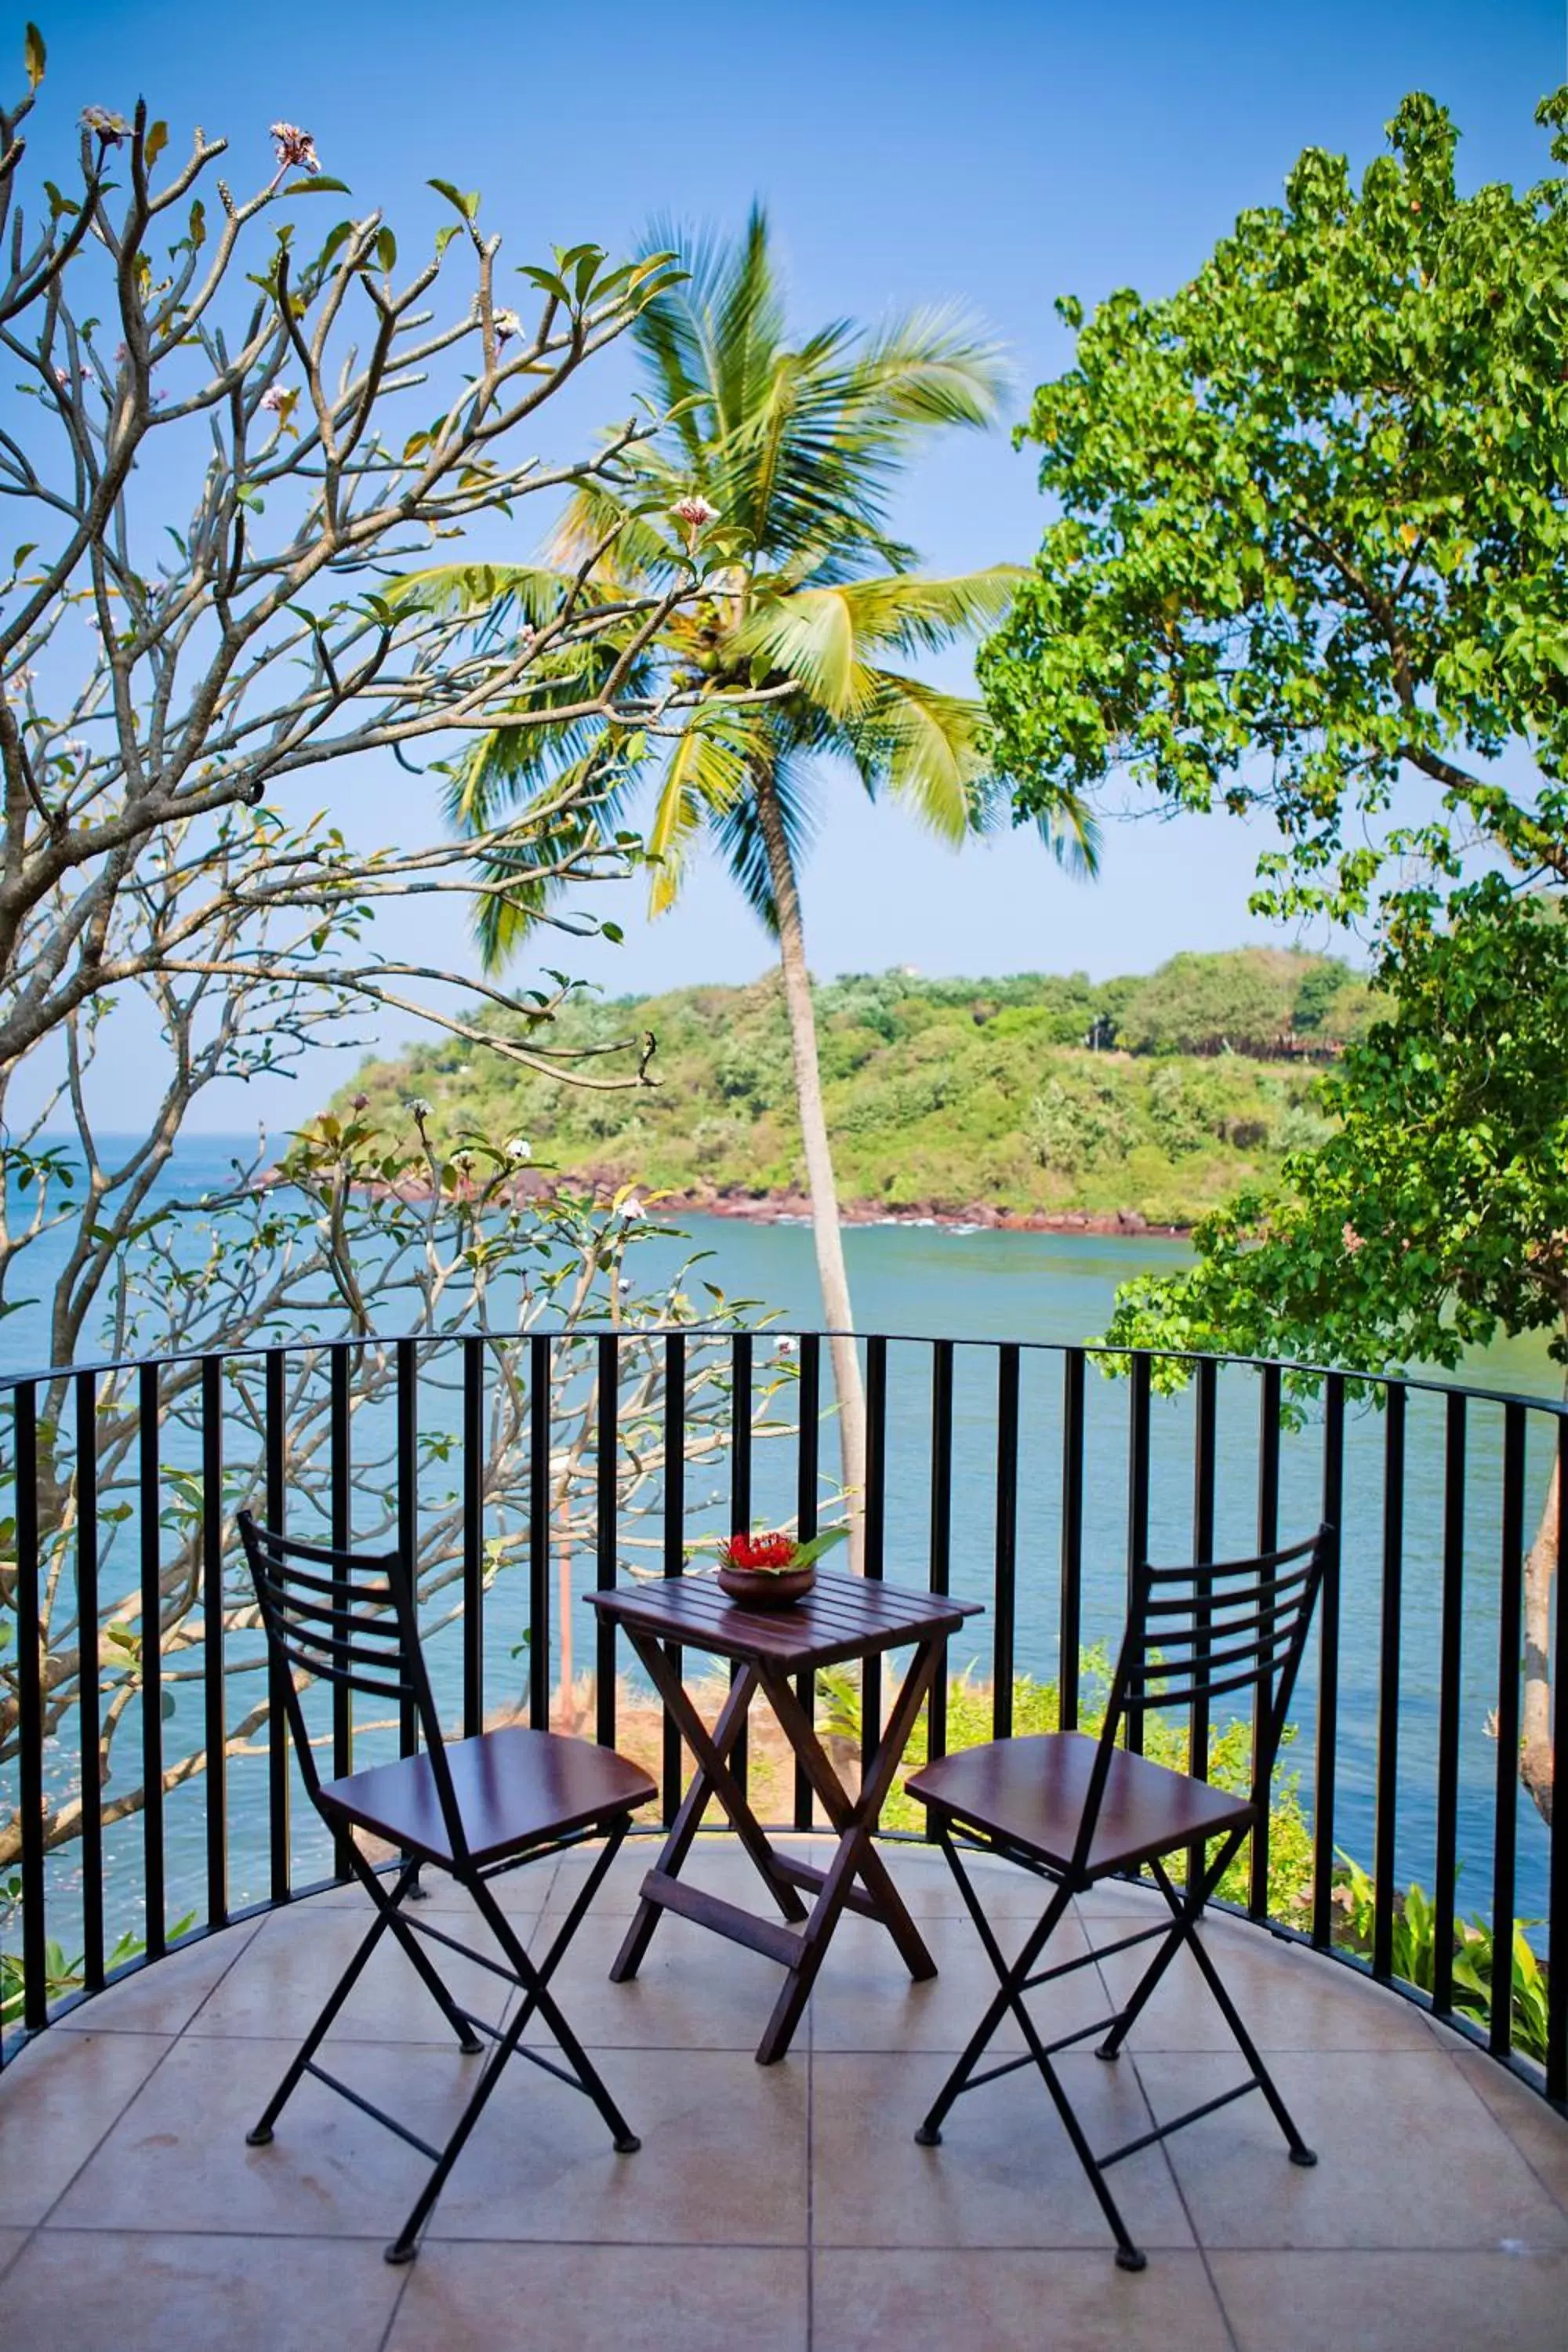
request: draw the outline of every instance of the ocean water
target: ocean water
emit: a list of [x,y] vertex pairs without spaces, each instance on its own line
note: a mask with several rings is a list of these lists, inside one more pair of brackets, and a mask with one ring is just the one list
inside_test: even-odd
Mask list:
[[[1045,1677],[1058,1671],[1061,1345],[1089,1340],[1104,1328],[1117,1286],[1138,1274],[1186,1262],[1186,1244],[1170,1240],[1000,1233],[891,1223],[849,1229],[846,1243],[858,1326],[895,1337],[889,1351],[886,1577],[923,1585],[929,1569],[931,1337],[962,1341],[955,1369],[952,1570],[954,1590],[987,1607],[957,1638],[952,1664],[989,1676],[996,1632],[995,1354],[988,1340],[1029,1341],[1022,1364],[1017,1534],[1016,1668]],[[1433,1878],[1443,1472],[1443,1398],[1412,1395],[1407,1414],[1399,1643],[1396,1864],[1402,1882]],[[1347,1426],[1336,1837],[1341,1848],[1371,1864],[1384,1596],[1385,1416],[1352,1407]],[[1479,1403],[1469,1408],[1460,1764],[1461,1906],[1489,1909],[1499,1759],[1488,1722],[1498,1692],[1501,1410]],[[694,1277],[766,1304],[783,1331],[819,1320],[811,1235],[804,1225],[684,1216],[682,1241],[650,1236],[635,1256],[639,1286],[668,1277],[695,1252]],[[1086,1417],[1083,1642],[1113,1648],[1125,1602],[1129,1386],[1090,1372]],[[1219,1552],[1246,1553],[1255,1541],[1258,1417],[1257,1376],[1239,1369],[1219,1377],[1215,1521]],[[1185,1393],[1153,1402],[1149,1545],[1157,1559],[1192,1556],[1193,1399]],[[233,1900],[264,1894],[265,1761],[239,1759],[229,1772]],[[1280,1540],[1310,1531],[1321,1515],[1321,1434],[1312,1415],[1281,1444]],[[495,1705],[526,1682],[520,1645],[526,1578],[500,1577],[486,1606],[487,1698]],[[1462,1375],[1476,1385],[1550,1399],[1562,1391],[1543,1341],[1518,1340],[1474,1356]],[[195,1784],[170,1802],[171,1911],[200,1900],[204,1791]],[[1545,1904],[1547,1838],[1523,1795],[1517,1800],[1520,1916],[1538,1916]],[[794,1446],[756,1448],[754,1516],[784,1518],[794,1507]],[[238,1145],[211,1138],[184,1148],[174,1175],[187,1192],[224,1183]],[[37,1368],[44,1330],[27,1310],[0,1322],[0,1371]],[[578,1664],[593,1656],[590,1560],[574,1563],[574,1640]],[[1308,1801],[1317,1698],[1314,1658],[1293,1708]],[[1527,1516],[1543,1493],[1551,1460],[1548,1416],[1531,1416]],[[690,1487],[697,1530],[724,1524],[722,1468]],[[111,1834],[110,1856],[132,1908],[139,1836],[133,1823]],[[316,1826],[302,1804],[294,1814],[300,1874],[321,1864]],[[456,1657],[446,1640],[436,1654],[437,1680],[455,1688]],[[759,1374],[766,1372],[773,1343],[764,1333],[757,1346]],[[823,1469],[834,1466],[833,1427],[824,1423]],[[74,1901],[68,1870],[58,1890],[68,1914]],[[25,1287],[42,1290],[43,1264]]]

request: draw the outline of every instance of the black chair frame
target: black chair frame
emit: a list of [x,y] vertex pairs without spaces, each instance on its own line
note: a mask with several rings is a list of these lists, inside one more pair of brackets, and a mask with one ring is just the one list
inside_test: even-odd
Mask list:
[[[357,1554],[280,1537],[241,1511],[238,1526],[269,1644],[282,1667],[282,1693],[305,1790],[375,1907],[374,1917],[247,2141],[254,2147],[268,2145],[289,2097],[307,2073],[421,2152],[434,2168],[384,2259],[395,2264],[410,2261],[441,2189],[508,2063],[515,2054],[592,2099],[621,2154],[641,2146],[553,1998],[549,1986],[626,1836],[636,1796],[595,1820],[531,1839],[499,1859],[478,1864],[472,1859],[420,1642],[412,1581],[399,1555]],[[389,1933],[405,1955],[467,2056],[491,2052],[445,2145],[437,2147],[318,2063],[315,2054],[383,1938]],[[413,1708],[437,1800],[447,1850],[405,1851],[388,1887],[353,1834],[354,1821],[334,1801],[334,1784],[321,1781],[303,1710],[301,1682],[318,1678]],[[605,1841],[554,1938],[534,1960],[490,1889],[495,1877],[596,1839]],[[497,1959],[407,1912],[426,1865],[445,1869],[469,1895],[503,1958]],[[424,1948],[426,1942],[445,1947],[489,1972],[522,1998],[505,2030],[470,2012],[454,1995]],[[564,2064],[521,2039],[536,2015],[556,2041]]]
[[[941,1763],[913,1777],[908,1787],[931,1808],[931,1824],[998,1980],[998,1989],[915,2136],[921,2146],[940,2145],[943,2122],[958,2096],[1026,2066],[1038,2070],[1116,2241],[1117,2264],[1133,2272],[1147,2265],[1106,2180],[1110,2168],[1258,2089],[1279,2122],[1294,2165],[1312,2167],[1318,2159],[1302,2137],[1197,1931],[1205,1908],[1253,1828],[1268,1817],[1270,1778],[1333,1536],[1325,1525],[1309,1541],[1250,1559],[1171,1569],[1144,1566],[1137,1572],[1130,1614],[1070,1857],[1061,1863],[992,1824],[963,1818],[941,1797]],[[1184,1949],[1191,1954],[1249,2070],[1243,2082],[1106,2152],[1094,2151],[1052,2062],[1058,2053],[1099,2033],[1098,2057],[1112,2062],[1173,1960]],[[1096,1864],[1094,1845],[1124,1727],[1155,1710],[1206,1708],[1213,1698],[1250,1689],[1257,1693],[1250,1790],[1219,1833],[1205,1839],[1179,1834],[1147,1851]],[[1110,1876],[1140,1875],[1147,1868],[1172,1916],[1053,1967],[1037,1966],[1076,1895]],[[1152,1942],[1159,1947],[1125,2004],[1112,2015],[1046,2041],[1029,2012],[1025,1995],[1107,1957]],[[960,1850],[1006,1861],[1047,1882],[1053,1889],[1042,1916],[1011,1962],[1005,1958]],[[976,2073],[979,2062],[1007,2015],[1017,2021],[1026,2050]],[[1184,1885],[1177,1886],[1163,1865],[1165,1857],[1184,1849],[1188,1856]]]

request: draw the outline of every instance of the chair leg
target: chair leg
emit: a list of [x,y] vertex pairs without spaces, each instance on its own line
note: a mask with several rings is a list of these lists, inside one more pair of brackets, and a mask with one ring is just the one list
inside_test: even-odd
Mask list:
[[975,2065],[1008,2010],[1014,2014],[1026,2041],[1028,2058],[1011,2061],[1004,2071],[1033,2062],[1046,2086],[1116,2242],[1116,2262],[1121,2268],[1140,2272],[1148,2259],[1132,2239],[1097,2158],[1066,2094],[1048,2049],[1042,2042],[1024,1999],[1025,1984],[1071,1902],[1071,1884],[1059,1882],[1042,1918],[1014,1962],[1007,1963],[945,1827],[938,1833],[965,1902],[999,1979],[999,1989],[915,2137],[921,2146],[940,2145],[942,2122],[954,2101],[968,2085]]
[[1017,1983],[1027,1975],[1068,1908],[1071,1889],[1060,1885],[1039,1924],[1026,1940],[1017,1962],[1007,1964],[962,1864],[950,1833],[943,1825],[939,1831],[940,1843],[999,1980],[999,1989],[986,2008],[968,2044],[959,2057],[915,2136],[919,2145],[940,2145],[942,2123],[965,2084],[1009,2009],[1017,2013],[1023,2004]]
[[503,2069],[515,2052],[536,2011],[553,2035],[573,2071],[577,2086],[592,2098],[609,2128],[617,2153],[634,2153],[641,2147],[548,1990],[548,1982],[573,1939],[626,1835],[627,1824],[623,1818],[585,1877],[585,1885],[541,1962],[533,1963],[484,1881],[477,1876],[458,1878],[472,1895],[523,1991],[518,2012],[498,2043],[472,2095],[398,2234],[384,2251],[390,2263],[404,2263],[415,2258],[419,2236]]
[[1305,2142],[1198,1934],[1195,1924],[1189,1938],[1194,1958],[1210,1990],[1286,2139],[1291,2162],[1302,2168],[1313,2168],[1319,2160],[1314,2150]]
[[274,2125],[386,1930],[407,1890],[417,1864],[409,1864],[403,1872],[390,1898],[370,1873],[378,1908],[374,1920],[315,2021],[258,2122],[247,2136],[247,2145],[258,2147],[271,2143]]

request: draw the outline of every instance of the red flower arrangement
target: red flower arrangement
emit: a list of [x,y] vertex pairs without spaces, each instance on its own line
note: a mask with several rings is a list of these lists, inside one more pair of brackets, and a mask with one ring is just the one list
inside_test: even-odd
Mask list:
[[721,1568],[763,1574],[788,1575],[813,1565],[830,1547],[847,1537],[847,1528],[841,1526],[826,1529],[814,1538],[803,1541],[784,1532],[737,1533],[721,1541],[718,1549]]

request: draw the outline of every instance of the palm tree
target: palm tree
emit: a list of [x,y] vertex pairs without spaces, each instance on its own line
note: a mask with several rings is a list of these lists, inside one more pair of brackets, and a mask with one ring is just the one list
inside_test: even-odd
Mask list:
[[[684,582],[693,589],[640,657],[650,680],[660,673],[693,698],[673,740],[643,744],[629,761],[593,727],[497,731],[478,739],[452,779],[452,813],[464,827],[484,831],[502,804],[579,782],[585,790],[584,827],[618,820],[647,759],[660,768],[650,830],[653,912],[674,904],[697,845],[710,839],[779,950],[820,1282],[840,1415],[844,1486],[858,1498],[866,1476],[864,1400],[821,1085],[798,878],[826,770],[848,764],[872,796],[884,788],[940,837],[956,845],[1003,813],[984,770],[980,704],[922,682],[900,663],[996,621],[1007,605],[1017,572],[1005,564],[954,578],[924,576],[889,529],[889,500],[912,449],[938,429],[991,424],[1002,385],[998,353],[961,316],[943,310],[913,313],[872,332],[839,320],[792,342],[763,211],[753,208],[742,237],[729,243],[656,232],[653,244],[688,256],[689,277],[644,311],[633,332],[658,429],[635,450],[624,491],[584,488],[569,504],[546,567],[445,567],[405,582],[403,593],[488,614],[489,625],[543,625],[584,566],[596,584],[649,593]],[[500,961],[537,908],[539,894],[527,884],[488,901],[480,932],[488,961]],[[1084,806],[1068,798],[1040,829],[1062,861],[1092,870],[1096,835]],[[577,700],[586,681],[580,667],[546,689]]]

